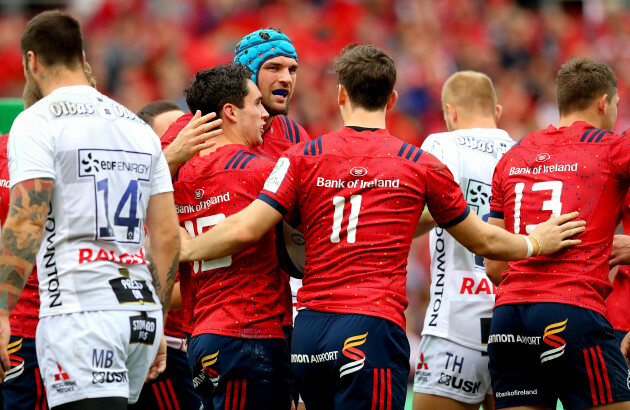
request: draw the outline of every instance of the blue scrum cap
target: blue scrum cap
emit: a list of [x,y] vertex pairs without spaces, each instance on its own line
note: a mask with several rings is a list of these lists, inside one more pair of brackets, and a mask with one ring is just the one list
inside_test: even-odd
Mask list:
[[288,37],[284,34],[272,29],[261,29],[247,35],[236,45],[234,63],[240,63],[248,66],[253,71],[252,80],[257,86],[257,77],[260,69],[264,62],[272,58],[283,56],[298,60],[295,48]]

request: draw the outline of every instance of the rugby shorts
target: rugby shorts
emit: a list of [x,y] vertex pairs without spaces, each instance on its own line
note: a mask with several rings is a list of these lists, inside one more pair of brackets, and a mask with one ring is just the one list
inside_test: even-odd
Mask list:
[[188,357],[193,376],[193,385],[201,397],[204,408],[225,409],[267,409],[272,410],[291,409],[289,349],[285,339],[256,339],[240,338],[211,334],[201,334],[191,338],[188,343]]
[[27,338],[19,336],[11,336],[8,348],[9,357],[11,365],[11,369],[7,373],[6,378],[0,385],[0,408],[7,410],[42,410],[47,408],[45,392],[37,361],[35,342],[35,338]]
[[189,409],[196,410],[200,408],[201,404],[201,399],[194,389],[187,354],[184,350],[173,348],[169,346],[167,349],[167,365],[165,371],[154,380],[144,384],[138,400],[135,404],[129,406],[129,410],[164,409]]
[[51,408],[63,404],[88,398],[111,397],[126,397],[131,404],[137,401],[148,371],[156,356],[163,330],[163,320],[162,311],[115,311],[95,311],[49,316],[40,319],[37,329],[36,340],[37,355],[43,380],[46,387],[48,403]]
[[460,345],[447,339],[434,336],[428,335],[422,337],[421,343],[418,351],[413,390],[415,392],[450,398],[457,401],[471,404],[484,402],[485,396],[492,394],[490,376],[488,369],[488,357],[484,352]]
[[555,408],[558,399],[565,408],[583,408],[630,400],[630,374],[611,325],[603,315],[592,310],[572,305],[556,303],[503,304],[494,309],[488,346],[489,362],[496,408],[539,405]]
[[322,312],[305,309],[298,312],[294,327],[291,356],[291,367],[306,407],[310,410],[329,409],[403,409],[405,404],[409,371],[409,343],[404,330],[396,324],[386,319],[363,315]]

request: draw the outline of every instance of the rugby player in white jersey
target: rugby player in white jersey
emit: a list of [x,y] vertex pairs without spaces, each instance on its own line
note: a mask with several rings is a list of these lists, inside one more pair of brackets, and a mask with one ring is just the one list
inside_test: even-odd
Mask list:
[[[418,353],[414,384],[414,410],[427,409],[478,409],[482,402],[486,409],[493,408],[491,387],[486,348],[494,302],[495,288],[485,274],[484,259],[471,253],[444,229],[437,227],[430,232],[431,260],[431,298],[424,322],[422,342]],[[489,214],[493,171],[498,159],[515,143],[506,132],[497,128],[497,122],[501,114],[492,82],[486,74],[470,71],[454,73],[445,83],[442,90],[442,104],[448,132],[429,135],[421,147],[448,166],[471,208],[486,222]]]
[[[163,369],[165,345],[160,345],[163,323],[162,305],[167,307],[175,278],[179,249],[178,224],[173,202],[170,176],[156,134],[133,113],[90,87],[83,70],[83,44],[80,25],[73,17],[58,11],[49,11],[38,15],[28,22],[20,40],[26,80],[41,90],[42,99],[17,117],[10,132],[9,159],[11,194],[9,214],[3,230],[0,264],[0,379],[9,368],[7,348],[10,332],[8,317],[37,258],[41,303],[36,342],[38,361],[46,389],[49,406],[54,409],[126,409],[128,404],[136,401],[146,375]],[[145,227],[152,239],[145,250]]]

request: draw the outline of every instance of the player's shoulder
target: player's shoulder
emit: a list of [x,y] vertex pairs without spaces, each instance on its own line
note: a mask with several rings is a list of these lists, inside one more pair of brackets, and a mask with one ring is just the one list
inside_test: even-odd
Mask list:
[[219,170],[223,170],[231,172],[237,171],[251,172],[255,172],[272,169],[275,163],[266,158],[259,156],[243,145],[237,144],[231,144],[220,148],[215,151],[215,155],[217,156],[217,166]]
[[275,115],[272,120],[272,127],[280,133],[286,139],[292,143],[295,144],[305,141],[309,141],[310,137],[303,127],[299,125],[296,121],[285,115]]

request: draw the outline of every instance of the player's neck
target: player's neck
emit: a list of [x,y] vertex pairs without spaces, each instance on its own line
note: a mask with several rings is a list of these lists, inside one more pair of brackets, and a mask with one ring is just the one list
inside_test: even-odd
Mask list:
[[85,85],[89,86],[89,83],[83,70],[71,70],[64,68],[58,68],[54,70],[47,70],[40,75],[39,80],[39,84],[44,96],[48,95],[58,88],[81,85]]
[[574,122],[582,121],[587,123],[597,128],[603,128],[603,122],[601,117],[593,113],[589,110],[584,111],[574,112],[567,115],[561,116],[557,128],[566,127],[570,127]]
[[372,111],[368,111],[361,108],[345,110],[341,113],[344,121],[344,126],[352,126],[368,128],[385,129],[386,125],[385,116],[386,118],[386,110]]
[[468,120],[463,119],[463,118],[458,121],[455,125],[453,130],[464,129],[496,129],[497,125],[493,117],[476,117]]
[[236,144],[243,145],[248,145],[239,136],[235,134],[230,132],[224,128],[224,133],[214,138],[215,145],[209,148],[203,150],[199,152],[200,157],[201,156],[207,155],[215,151],[219,148],[228,145]]

